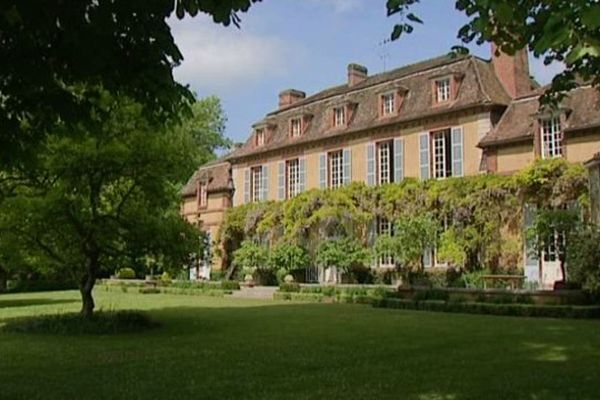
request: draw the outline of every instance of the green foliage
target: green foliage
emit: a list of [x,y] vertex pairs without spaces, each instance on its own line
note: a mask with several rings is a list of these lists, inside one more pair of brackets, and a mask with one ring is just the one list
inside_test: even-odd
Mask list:
[[220,282],[220,288],[224,290],[232,290],[230,291],[236,290],[240,290],[240,285],[238,281],[224,281]]
[[368,263],[370,257],[368,251],[358,240],[345,237],[344,238],[332,239],[322,241],[317,248],[316,257],[316,262],[320,265],[326,267],[336,267],[348,272],[355,267],[361,267]]
[[395,231],[394,239],[397,245],[397,249],[396,256],[402,265],[409,267],[423,268],[423,254],[428,249],[433,249],[436,245],[439,228],[439,224],[431,215],[416,215],[412,216],[403,217],[395,221],[394,227]]
[[289,293],[296,292],[300,292],[300,286],[298,283],[294,282],[289,282],[291,283],[281,283],[279,287],[279,292],[284,292]]
[[583,289],[595,294],[600,294],[600,229],[595,226],[590,226],[575,233],[571,238],[569,245],[569,251],[567,255],[567,260],[569,276],[569,280],[580,283]]
[[264,269],[268,267],[268,253],[265,247],[250,240],[242,241],[241,247],[234,252],[233,257],[233,264],[244,271],[253,271],[259,269]]
[[31,317],[12,320],[0,328],[0,331],[14,333],[37,334],[66,335],[99,335],[133,333],[143,331],[157,327],[159,325],[150,319],[147,315],[139,312],[129,311],[119,311],[115,312],[98,312],[92,317],[86,318],[79,314],[61,314]]
[[125,267],[127,268],[122,268],[118,270],[116,275],[118,279],[135,279],[136,275],[135,271],[131,268]]
[[[520,0],[455,0],[456,8],[466,14],[468,22],[458,30],[458,37],[465,45],[474,41],[478,44],[493,42],[503,51],[511,55],[523,48],[532,51],[535,57],[543,58],[545,65],[556,61],[563,62],[566,66],[566,70],[554,77],[552,84],[543,101],[553,103],[563,98],[566,90],[573,88],[577,77],[592,81],[595,86],[600,86],[600,41],[597,36],[600,25],[600,5],[594,0],[555,1],[535,0],[525,2]],[[403,21],[395,26],[391,35],[391,40],[396,40],[404,33],[412,33],[415,24],[423,24],[420,18],[409,12],[421,0],[387,0],[388,15],[399,15]],[[459,54],[468,53],[465,46],[456,46],[452,49]]]
[[139,289],[139,293],[142,294],[159,294],[161,293],[161,289],[156,287],[143,287]]
[[282,269],[286,274],[292,271],[306,268],[310,263],[309,255],[306,249],[300,246],[286,243],[280,243],[272,248],[269,255],[268,262],[271,269],[280,271]]
[[171,275],[167,272],[166,271],[162,273],[160,279],[163,283],[171,283],[172,281]]

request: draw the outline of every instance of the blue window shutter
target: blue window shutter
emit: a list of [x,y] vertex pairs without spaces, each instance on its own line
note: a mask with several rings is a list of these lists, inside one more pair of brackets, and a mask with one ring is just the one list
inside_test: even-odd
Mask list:
[[367,184],[371,186],[375,185],[376,182],[375,177],[375,143],[367,143]]
[[430,148],[429,133],[425,132],[425,133],[420,134],[419,138],[420,154],[420,176],[422,180],[429,179],[430,177],[430,155],[429,157]]
[[262,166],[262,199],[260,200],[264,201],[268,200],[268,168],[265,164],[265,166]]
[[394,141],[394,182],[400,183],[404,178],[404,143],[403,139],[397,138]]
[[352,175],[351,170],[352,170],[351,161],[351,150],[349,149],[344,149],[343,152],[343,181],[344,185],[347,185],[351,183],[352,179]]
[[463,159],[464,155],[463,148],[463,127],[453,127],[451,133],[452,159],[452,176],[460,177],[463,176]]
[[327,174],[328,176],[327,169],[327,155],[326,153],[322,153],[319,157],[319,174],[320,188],[324,189],[327,188]]
[[306,185],[306,161],[304,157],[303,157],[299,159],[299,191],[300,193],[305,191]]
[[278,199],[281,200],[285,200],[285,191],[286,175],[285,177],[286,171],[286,166],[284,161],[280,161],[278,164]]
[[250,195],[250,168],[246,168],[244,171],[244,202],[245,204],[250,203],[251,200]]

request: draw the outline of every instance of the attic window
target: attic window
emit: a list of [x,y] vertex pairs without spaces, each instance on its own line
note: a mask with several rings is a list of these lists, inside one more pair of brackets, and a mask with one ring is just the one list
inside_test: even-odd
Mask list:
[[301,136],[302,130],[302,122],[301,118],[292,118],[290,122],[290,136],[293,138]]
[[395,93],[387,93],[382,95],[381,96],[381,115],[384,116],[389,116],[395,114],[395,110],[396,98]]
[[435,83],[436,102],[439,103],[445,102],[450,100],[451,96],[451,80],[449,76],[445,78],[436,80]]
[[255,144],[258,148],[258,146],[263,146],[265,142],[265,138],[264,129],[257,129],[255,133]]
[[346,118],[345,107],[342,106],[334,108],[334,114],[333,123],[334,127],[341,127],[345,125],[346,123]]

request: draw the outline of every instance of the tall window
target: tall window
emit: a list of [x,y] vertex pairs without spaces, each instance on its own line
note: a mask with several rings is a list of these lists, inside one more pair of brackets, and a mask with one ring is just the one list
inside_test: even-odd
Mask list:
[[385,116],[393,115],[395,112],[395,95],[394,93],[390,93],[388,94],[384,94],[381,99],[382,103],[382,115]]
[[263,185],[262,178],[262,168],[263,167],[260,166],[251,168],[251,202],[258,202],[261,200],[262,186]]
[[299,137],[301,134],[301,118],[295,118],[290,121],[290,136],[293,137]]
[[265,142],[265,137],[264,130],[262,129],[257,129],[255,133],[255,142],[256,146],[263,146]]
[[346,121],[345,109],[342,105],[341,107],[338,107],[334,108],[334,126],[336,127],[340,127],[345,125]]
[[300,168],[298,159],[286,161],[286,174],[287,198],[291,198],[299,194],[300,188]]
[[561,130],[560,117],[556,117],[540,121],[541,129],[541,137],[543,158],[547,158],[562,157],[562,141],[563,135]]
[[378,184],[384,184],[389,183],[393,181],[393,164],[392,160],[393,148],[393,140],[377,143],[377,178]]
[[343,154],[342,149],[338,151],[331,152],[328,154],[329,172],[329,188],[337,188],[343,186]]
[[450,100],[451,92],[451,83],[450,78],[440,79],[435,81],[436,95],[436,100],[438,103],[443,102]]
[[[377,221],[377,231],[378,235],[386,235],[393,236],[393,228],[392,224],[387,218],[379,217]],[[394,258],[392,254],[387,253],[381,255],[379,259],[379,267],[393,267],[395,264]]]
[[432,133],[433,143],[433,169],[435,178],[444,178],[452,176],[452,154],[450,133],[450,129],[448,129]]
[[207,205],[207,185],[204,181],[203,183],[199,183],[198,190],[198,206],[202,208],[206,207]]

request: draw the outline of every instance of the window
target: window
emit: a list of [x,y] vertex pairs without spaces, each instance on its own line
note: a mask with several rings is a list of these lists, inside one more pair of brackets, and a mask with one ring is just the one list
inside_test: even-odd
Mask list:
[[265,138],[264,131],[263,129],[257,129],[255,135],[255,142],[256,146],[263,146],[265,142]]
[[550,235],[547,241],[547,244],[544,249],[543,258],[545,262],[555,262],[560,260],[561,253],[564,249],[564,237],[562,233],[556,230]]
[[338,107],[334,108],[334,127],[339,127],[344,126],[346,122],[345,119],[345,109],[342,105],[342,107]]
[[541,132],[542,154],[543,158],[547,158],[562,157],[562,141],[563,135],[562,135],[560,119],[558,116],[553,118],[540,121],[541,128]]
[[436,102],[439,103],[444,102],[450,100],[451,94],[451,82],[450,78],[445,78],[435,81],[436,97]]
[[[377,221],[377,231],[378,235],[386,235],[393,236],[393,225],[389,220],[385,218],[379,217]],[[382,254],[379,259],[379,267],[393,267],[395,264],[394,258],[392,254]]]
[[433,165],[434,177],[439,179],[449,177],[452,175],[452,154],[450,133],[450,129],[448,129],[432,133],[433,141]]
[[302,126],[301,122],[301,118],[295,118],[290,121],[290,136],[293,137],[299,137],[301,134],[301,126]]
[[395,94],[393,93],[388,93],[390,94],[386,94],[382,95],[381,99],[382,105],[382,116],[389,116],[395,114]]
[[377,143],[377,184],[384,184],[389,183],[393,181],[393,164],[392,160],[393,148],[393,140]]
[[338,151],[331,152],[328,154],[329,182],[329,188],[337,188],[343,186],[343,154],[342,149]]
[[261,200],[262,186],[262,167],[260,166],[251,168],[251,180],[250,184],[251,190],[251,202],[258,202]]
[[198,192],[198,206],[202,208],[207,207],[207,185],[204,181],[204,183],[199,183]]
[[286,190],[288,199],[296,196],[300,191],[300,166],[299,159],[294,159],[286,162]]

